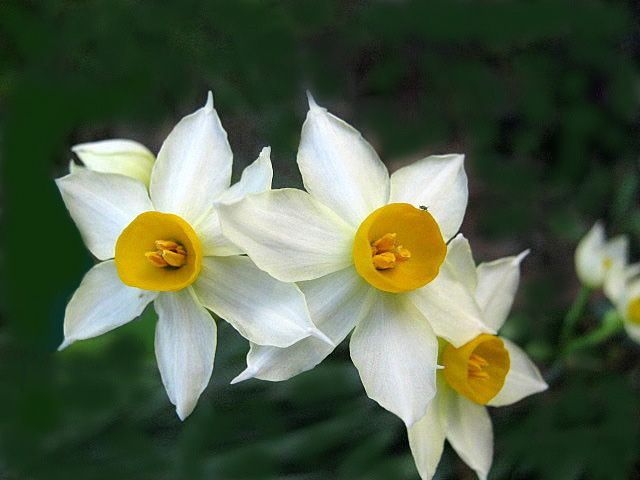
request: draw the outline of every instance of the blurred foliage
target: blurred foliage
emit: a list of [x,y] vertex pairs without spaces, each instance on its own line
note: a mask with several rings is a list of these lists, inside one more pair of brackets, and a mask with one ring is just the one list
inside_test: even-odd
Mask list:
[[[268,144],[272,145],[277,186],[300,186],[294,157],[305,110],[304,89],[311,89],[319,102],[360,129],[392,170],[427,153],[466,152],[471,195],[463,231],[472,240],[478,262],[532,248],[523,268],[523,284],[505,334],[520,342],[541,365],[553,387],[549,392],[492,412],[496,425],[496,457],[492,478],[599,479],[640,478],[640,348],[621,336],[592,352],[573,355],[565,365],[553,361],[560,322],[577,289],[572,257],[575,244],[596,218],[605,218],[610,233],[630,233],[636,258],[640,235],[638,102],[640,37],[637,2],[605,0],[379,1],[214,1],[146,2],[131,0],[0,1],[0,144],[2,164],[2,329],[0,335],[0,479],[104,478],[178,479],[417,479],[401,422],[366,398],[344,344],[319,367],[286,383],[249,382],[232,387],[227,384],[242,368],[247,344],[223,321],[212,383],[192,416],[183,424],[177,419],[162,388],[153,357],[154,312],[99,339],[81,342],[62,353],[53,352],[61,339],[64,306],[92,261],[60,200],[52,178],[64,174],[73,143],[128,136],[156,150],[174,122],[200,105],[211,87],[235,154],[235,176]],[[472,478],[471,472],[447,449],[438,478]],[[607,307],[603,299],[594,298],[592,313]],[[593,327],[597,316],[589,315],[580,328]]]

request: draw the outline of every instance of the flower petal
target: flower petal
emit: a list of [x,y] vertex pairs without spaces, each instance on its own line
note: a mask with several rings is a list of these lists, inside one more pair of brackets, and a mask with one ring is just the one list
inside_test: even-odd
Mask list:
[[141,182],[121,175],[98,173],[82,167],[70,175],[55,180],[64,202],[79,230],[88,248],[99,260],[113,259],[116,241],[123,229],[138,215],[143,212],[153,210],[146,188]]
[[468,240],[461,234],[459,234],[451,240],[447,246],[447,260],[450,267],[456,274],[456,276],[471,294],[476,291],[478,281],[475,262],[472,253]]
[[59,349],[63,349],[75,341],[95,337],[114,329],[132,320],[140,315],[148,304],[157,296],[157,292],[152,292],[130,287],[122,283],[118,276],[114,261],[110,260],[96,265],[86,274],[66,307],[64,323],[64,340]]
[[441,419],[439,393],[429,405],[425,416],[415,423],[412,427],[408,429],[408,435],[409,443],[414,460],[419,473],[422,480],[431,480],[435,474],[437,467],[439,463],[444,449],[445,435],[445,429]]
[[628,283],[635,277],[640,276],[640,263],[636,263],[629,265],[613,265],[607,275],[604,282],[603,289],[608,299],[614,304],[618,303],[623,296]]
[[193,225],[197,224],[211,208],[213,200],[219,196],[230,184],[232,161],[232,153],[224,130],[214,106],[211,91],[209,93],[206,105],[192,114],[185,117],[177,124],[162,145],[152,172],[150,190],[152,201],[157,210],[179,215]]
[[604,229],[601,221],[597,221],[591,229],[581,240],[576,248],[575,257],[575,266],[577,275],[581,282],[585,285],[592,288],[599,288],[603,284],[605,273],[605,268],[603,263],[606,240]]
[[[373,302],[373,290],[359,276],[351,266],[338,272],[314,280],[298,283],[305,296],[311,316],[318,328],[323,332],[337,345],[343,340],[353,328],[369,311]],[[278,381],[286,380],[316,366],[333,351],[334,347],[313,337],[308,337],[287,348],[268,347],[252,344],[247,359],[247,368],[231,382],[235,383],[255,377],[263,380]]]
[[463,239],[453,243],[453,248],[449,248],[444,262],[436,278],[426,286],[406,294],[408,298],[426,318],[437,335],[444,338],[456,347],[460,347],[481,333],[495,333],[491,328],[484,324],[482,313],[473,296],[467,287],[474,279],[465,276],[468,271],[466,258],[467,254]]
[[177,414],[182,421],[191,414],[201,394],[208,384],[213,368],[217,339],[217,328],[213,319],[203,306],[199,304],[192,289],[189,287],[178,292],[160,294],[154,303],[158,316],[155,338],[155,349],[157,361],[162,380],[170,400],[176,407]]
[[447,402],[446,436],[451,445],[466,464],[473,469],[481,480],[486,479],[492,464],[493,450],[493,430],[491,420],[486,407],[475,403],[458,394],[451,394]]
[[475,295],[476,300],[484,315],[484,323],[497,332],[501,328],[510,312],[520,279],[520,263],[529,253],[529,249],[518,255],[499,259],[494,261],[480,264],[477,269],[478,277],[478,284]]
[[72,150],[84,164],[87,168],[99,172],[125,175],[140,181],[146,185],[149,185],[151,173],[155,159],[154,155],[143,145],[135,141],[119,139],[114,139],[75,145]]
[[315,198],[331,209],[350,224],[357,228],[365,217],[373,211],[387,203],[389,196],[389,180],[388,171],[373,148],[357,130],[317,105],[309,94],[309,110],[302,128],[301,139],[297,159],[306,190]]
[[495,407],[509,405],[518,401],[527,396],[546,390],[548,386],[542,377],[538,369],[525,352],[512,342],[502,337],[505,348],[508,350],[510,359],[510,368],[503,387],[499,393],[488,404]]
[[254,343],[282,347],[286,347],[310,335],[322,335],[311,321],[303,294],[295,284],[280,282],[258,268],[247,256],[231,256],[229,257],[204,257],[201,274],[194,285],[194,289],[202,304],[230,323],[243,336]]
[[241,248],[236,245],[223,234],[219,216],[217,209],[213,208],[194,228],[201,243],[203,256],[223,256],[238,255],[244,253]]
[[436,393],[435,377],[438,348],[436,337],[425,318],[409,303],[402,300],[402,296],[378,292],[370,314],[357,325],[352,335],[350,345],[352,361],[358,370],[367,395],[388,410],[400,417],[409,427],[425,415],[429,403]]
[[279,280],[288,282],[314,279],[342,269],[352,264],[352,247],[355,231],[351,228],[329,209],[312,198],[308,193],[293,189],[281,189],[248,196],[241,200],[232,204],[220,204],[218,209],[224,234],[250,256],[260,269],[264,270]]
[[468,195],[467,177],[464,168],[464,155],[457,154],[429,156],[394,172],[391,177],[391,187],[390,202],[402,202],[426,206],[439,225],[445,240],[453,237],[459,230],[467,207]]
[[262,150],[258,158],[251,164],[245,168],[239,181],[223,192],[221,196],[216,199],[216,202],[221,202],[228,203],[240,200],[247,195],[255,193],[260,193],[271,189],[273,174],[272,162],[270,158],[271,148],[266,146]]

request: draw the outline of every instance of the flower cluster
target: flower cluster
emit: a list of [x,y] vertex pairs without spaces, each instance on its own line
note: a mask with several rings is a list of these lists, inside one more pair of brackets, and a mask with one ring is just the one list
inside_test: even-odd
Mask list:
[[[509,314],[519,282],[520,264],[528,252],[476,265],[467,239],[459,232],[467,206],[468,190],[463,154],[429,156],[390,174],[373,148],[354,128],[320,107],[309,95],[309,109],[302,130],[297,162],[306,188],[271,190],[272,170],[268,147],[243,173],[239,182],[230,187],[232,153],[210,95],[204,107],[180,121],[165,141],[156,157],[144,147],[132,141],[115,140],[79,145],[73,149],[84,166],[71,163],[71,173],[57,181],[61,194],[90,251],[100,262],[88,272],[66,308],[63,348],[75,341],[100,335],[136,318],[151,301],[158,315],[155,343],[157,361],[164,386],[181,419],[189,416],[211,376],[216,346],[216,324],[207,309],[227,321],[251,343],[246,367],[231,383],[255,378],[280,382],[317,366],[350,334],[350,354],[368,396],[404,421],[418,470],[424,480],[433,477],[446,439],[482,479],[488,475],[492,460],[492,427],[486,406],[505,406],[548,387],[523,350],[497,334]],[[625,299],[636,314],[640,304]],[[609,268],[606,261],[599,261],[600,270]]]

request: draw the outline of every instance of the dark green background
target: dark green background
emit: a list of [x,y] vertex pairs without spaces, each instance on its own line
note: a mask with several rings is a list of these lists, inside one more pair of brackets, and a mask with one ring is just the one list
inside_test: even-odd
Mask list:
[[[64,305],[93,262],[61,201],[52,179],[66,173],[72,144],[120,136],[140,140],[155,152],[175,121],[202,105],[210,88],[235,154],[234,178],[264,145],[272,145],[277,187],[301,185],[294,158],[306,109],[304,90],[310,88],[319,102],[361,130],[392,170],[429,153],[466,152],[471,196],[463,231],[472,241],[478,262],[533,249],[523,266],[522,288],[504,333],[519,342],[540,365],[552,386],[548,392],[492,413],[497,437],[493,479],[640,479],[640,348],[621,335],[591,352],[576,353],[564,362],[555,360],[560,323],[578,288],[572,262],[575,244],[597,218],[605,218],[610,233],[629,233],[637,257],[640,226],[638,203],[638,98],[640,94],[638,4],[632,1],[313,1],[145,2],[131,0],[49,1],[1,0],[0,5],[0,107],[2,178],[2,328],[0,332],[0,478],[5,479],[357,479],[417,479],[401,422],[366,397],[344,344],[317,369],[282,384],[253,381],[230,387],[227,382],[242,370],[247,344],[222,321],[213,380],[191,418],[181,424],[162,389],[153,354],[154,313],[148,310],[142,319],[98,339],[78,343],[61,354],[53,352],[61,339]],[[470,471],[447,449],[438,478],[473,478]],[[596,294],[579,328],[592,328],[609,304]]]

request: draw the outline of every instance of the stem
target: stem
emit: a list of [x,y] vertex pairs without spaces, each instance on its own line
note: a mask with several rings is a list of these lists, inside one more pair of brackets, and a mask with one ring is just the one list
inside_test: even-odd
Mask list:
[[562,327],[560,339],[560,345],[563,346],[567,344],[574,330],[576,325],[579,320],[586,305],[591,292],[590,287],[582,286],[571,307],[565,316]]
[[562,351],[561,355],[564,357],[578,350],[588,347],[592,347],[600,344],[615,334],[622,330],[623,326],[622,319],[614,308],[606,313],[600,326],[595,330],[573,340],[566,345]]

